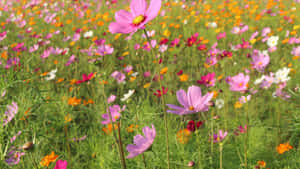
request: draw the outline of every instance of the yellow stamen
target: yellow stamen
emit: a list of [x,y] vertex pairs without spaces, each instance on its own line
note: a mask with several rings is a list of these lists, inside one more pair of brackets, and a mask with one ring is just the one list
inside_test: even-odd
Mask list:
[[195,109],[193,108],[195,107],[191,106],[190,105],[189,110],[193,111]]
[[134,26],[135,25],[139,25],[141,23],[145,20],[145,17],[142,15],[137,16],[133,21]]

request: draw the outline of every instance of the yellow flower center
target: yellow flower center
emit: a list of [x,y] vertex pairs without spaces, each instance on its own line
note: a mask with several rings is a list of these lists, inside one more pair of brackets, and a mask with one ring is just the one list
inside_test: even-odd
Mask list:
[[138,25],[144,21],[145,19],[146,18],[142,15],[137,16],[133,21],[133,24],[137,26]]
[[191,106],[190,105],[189,110],[193,111],[195,109],[193,108],[195,107]]

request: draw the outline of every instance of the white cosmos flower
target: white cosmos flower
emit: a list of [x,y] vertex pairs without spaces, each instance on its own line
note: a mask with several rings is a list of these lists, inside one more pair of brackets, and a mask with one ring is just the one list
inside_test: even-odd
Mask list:
[[264,75],[260,78],[259,78],[254,81],[254,85],[259,85],[257,84],[263,83],[261,82],[265,79],[265,75]]
[[135,90],[129,90],[128,93],[124,94],[124,97],[120,99],[120,100],[124,102],[125,101],[134,94]]
[[87,31],[89,32],[85,32],[83,36],[85,37],[83,38],[88,38],[93,36],[93,31]]
[[277,84],[282,82],[286,82],[291,79],[290,78],[288,75],[290,71],[290,68],[285,67],[283,68],[278,70],[275,74],[274,84],[275,83]]
[[219,109],[221,109],[224,105],[224,100],[222,99],[216,99],[215,106]]
[[267,45],[270,47],[275,47],[277,45],[279,38],[278,36],[271,36],[267,41]]
[[217,26],[216,22],[209,22],[207,26],[210,28],[216,28]]
[[57,68],[55,69],[50,71],[47,75],[47,77],[45,77],[45,81],[46,79],[47,81],[55,79],[57,70]]

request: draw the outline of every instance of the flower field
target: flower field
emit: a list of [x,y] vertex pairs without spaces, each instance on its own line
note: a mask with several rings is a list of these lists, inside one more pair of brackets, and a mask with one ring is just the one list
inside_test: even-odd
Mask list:
[[35,169],[140,169],[185,169],[189,168],[212,169],[300,169],[300,0],[123,0],[0,0],[0,108],[1,112],[0,143],[0,168]]

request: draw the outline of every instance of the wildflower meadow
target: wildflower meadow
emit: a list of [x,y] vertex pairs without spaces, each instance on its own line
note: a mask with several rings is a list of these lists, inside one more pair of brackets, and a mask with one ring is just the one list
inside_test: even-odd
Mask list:
[[205,169],[300,169],[300,0],[0,0],[0,154],[0,169],[183,169],[194,168]]

